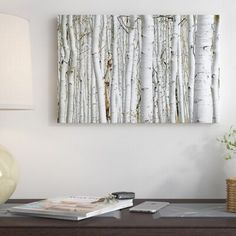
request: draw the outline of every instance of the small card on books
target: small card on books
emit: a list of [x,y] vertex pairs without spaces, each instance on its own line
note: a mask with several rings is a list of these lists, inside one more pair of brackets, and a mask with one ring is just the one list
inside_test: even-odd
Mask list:
[[99,215],[129,207],[133,206],[133,199],[124,200],[120,200],[113,198],[108,198],[110,197],[105,198],[82,196],[77,197],[59,198],[49,199],[43,200],[22,205],[10,208],[10,212],[12,213],[30,216],[34,216],[41,217],[62,219],[69,220],[80,220]]

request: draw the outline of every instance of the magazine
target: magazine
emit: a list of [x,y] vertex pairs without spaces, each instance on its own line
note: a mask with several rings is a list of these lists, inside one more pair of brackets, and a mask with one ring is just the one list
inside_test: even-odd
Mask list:
[[20,205],[21,206],[12,207],[10,210],[11,213],[32,216],[36,216],[41,217],[62,219],[71,220],[80,220],[114,211],[133,206],[133,199],[123,200],[96,197],[82,196],[77,197],[57,198],[43,200],[26,204]]

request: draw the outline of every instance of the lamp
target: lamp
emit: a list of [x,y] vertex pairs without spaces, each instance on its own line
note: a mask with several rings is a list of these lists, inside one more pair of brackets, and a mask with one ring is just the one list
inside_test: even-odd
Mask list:
[[[31,52],[29,26],[29,22],[25,19],[15,16],[3,14],[0,14],[0,109],[7,110],[27,110],[33,108],[32,79]],[[16,188],[18,172],[16,167],[16,163],[10,153],[5,149],[0,147],[0,203],[4,202],[9,198]]]

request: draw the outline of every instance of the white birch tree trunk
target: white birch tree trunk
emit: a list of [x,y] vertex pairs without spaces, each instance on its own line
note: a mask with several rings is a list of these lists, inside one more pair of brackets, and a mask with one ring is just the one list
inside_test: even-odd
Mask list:
[[76,65],[77,55],[75,39],[75,34],[73,22],[73,16],[69,14],[68,19],[69,36],[70,42],[70,51],[71,55],[70,56],[70,60],[68,74],[68,100],[67,119],[67,123],[71,123],[73,122],[74,104],[74,87],[75,81]]
[[92,73],[91,84],[91,111],[92,123],[97,123],[97,104],[96,87],[96,80],[93,68],[92,67],[91,75]]
[[61,30],[62,38],[62,42],[64,53],[64,57],[61,62],[60,71],[60,91],[59,108],[60,106],[59,113],[59,122],[62,123],[66,123],[67,111],[67,73],[69,60],[70,54],[69,55],[70,52],[67,37],[67,23],[68,25],[67,16],[63,14],[62,19]]
[[211,52],[213,32],[212,28],[213,20],[213,15],[198,15],[197,20],[196,44],[195,71],[194,97],[194,118],[193,116],[195,122],[204,123],[212,123],[213,115],[212,99],[211,90],[211,78],[212,52]]
[[80,75],[79,73],[80,69],[79,64],[80,66],[80,50],[81,50],[79,41],[80,37],[80,16],[76,16],[75,19],[75,23],[74,21],[75,26],[76,44],[77,55],[76,64],[77,69],[75,70],[77,71],[75,81],[75,89],[76,87],[75,96],[75,117],[74,119],[76,123],[79,123],[80,121],[80,85]]
[[111,123],[110,106],[110,97],[111,87],[112,69],[112,52],[111,54],[112,48],[112,37],[111,30],[112,32],[111,22],[111,18],[112,17],[108,16],[105,18],[107,19],[106,36],[106,47],[105,66],[105,73],[104,77],[105,89],[105,100],[106,114],[107,122]]
[[[154,43],[155,41],[154,47],[153,64],[154,72],[155,72],[153,76],[154,87],[153,90],[153,123],[158,123],[159,121],[158,104],[158,71],[157,60],[158,56],[157,49],[158,46],[156,45],[158,44],[157,37],[157,28],[155,23],[154,25]],[[154,22],[156,22],[155,20]]]
[[84,32],[85,28],[83,23],[84,21],[84,17],[86,16],[80,16],[80,20],[79,24],[80,30],[80,38],[79,43],[80,47],[79,60],[79,74],[80,80],[79,78],[80,84],[80,92],[79,90],[80,96],[80,105],[79,110],[80,108],[79,114],[80,114],[79,118],[79,122],[81,123],[85,123],[85,119],[84,112],[85,108],[84,105],[85,105],[84,101],[85,95],[84,97],[85,89],[85,50],[85,41]]
[[126,54],[128,37],[126,36],[128,35],[122,28],[122,50],[122,58],[121,62],[122,66],[121,66],[123,74],[122,72],[122,107],[123,119],[123,123],[125,122],[125,118],[126,98],[126,75],[125,77],[126,69]]
[[182,56],[181,33],[181,27],[179,24],[178,29],[178,74],[177,76],[178,80],[178,84],[179,104],[179,121],[182,123],[186,122],[185,121],[184,101],[184,90],[183,92],[184,86],[183,81],[182,64]]
[[99,115],[99,119],[101,123],[106,123],[107,121],[106,117],[105,98],[104,80],[100,66],[99,59],[99,38],[101,26],[101,16],[96,14],[95,19],[93,31],[92,54],[94,68],[96,79],[97,85],[98,99]]
[[166,52],[166,69],[165,74],[166,78],[165,85],[165,90],[166,108],[166,122],[169,122],[170,120],[170,94],[169,90],[170,78],[170,70],[171,62],[170,64],[171,52],[170,48],[171,44],[171,36],[170,38],[171,32],[171,25],[168,18],[166,20],[166,38],[165,42]]
[[173,19],[173,29],[171,47],[171,70],[170,89],[170,119],[171,123],[175,123],[176,121],[176,86],[177,68],[177,54],[178,36],[178,29],[180,21],[180,17],[179,15],[175,15]]
[[90,21],[89,17],[87,20],[87,27],[88,31],[87,36],[87,114],[87,122],[90,123],[92,122],[92,117],[91,113],[92,109],[92,104],[91,100],[92,94],[91,95],[92,87],[92,67],[91,50],[92,40],[91,33],[89,25]]
[[133,66],[132,71],[131,88],[131,94],[130,111],[130,122],[133,123],[137,123],[137,108],[136,110],[137,104],[137,96],[138,90],[137,86],[138,74],[138,58],[139,54],[138,41],[138,29],[136,29],[135,32],[135,44],[133,52]]
[[128,49],[126,57],[126,64],[125,83],[126,88],[125,103],[125,123],[129,123],[130,121],[131,95],[131,84],[132,74],[133,62],[133,58],[134,52],[133,54],[134,48],[134,40],[135,30],[134,26],[135,22],[135,18],[132,14],[129,18],[130,20],[129,30],[128,41]]
[[213,56],[212,76],[212,88],[213,106],[213,122],[218,123],[219,121],[219,29],[220,25],[219,20],[219,15],[216,15],[215,18],[214,22],[215,24],[214,37]]
[[[96,80],[94,71],[94,67],[93,62],[91,57],[91,119],[92,119],[91,122],[93,123],[97,123],[98,119],[97,115],[98,113],[97,109],[98,111],[97,105],[98,105],[97,101],[97,97]],[[91,26],[93,26],[93,16],[91,16],[91,20],[90,22]],[[92,47],[92,35],[91,36],[91,43],[90,47]],[[94,27],[91,27],[90,26],[91,32],[93,28]],[[91,51],[91,55],[92,57],[92,49]],[[92,32],[90,33],[92,34]]]
[[193,114],[194,96],[194,84],[195,70],[195,66],[194,47],[194,35],[195,31],[194,22],[194,17],[193,15],[189,15],[188,18],[188,47],[189,71],[188,93],[189,105],[189,121],[192,122],[193,122]]
[[160,56],[161,62],[161,71],[162,71],[160,83],[159,89],[160,93],[159,95],[161,100],[162,113],[161,118],[162,123],[164,123],[166,122],[167,114],[166,104],[165,91],[166,80],[167,78],[165,76],[165,68],[166,62],[165,53],[166,55],[165,48],[166,50],[165,45],[166,40],[165,35],[165,29],[164,25],[165,17],[161,17],[160,20],[160,30],[161,48],[161,52]]
[[101,21],[103,22],[103,26],[101,26],[101,39],[99,43],[100,47],[100,66],[103,76],[105,75],[106,71],[106,59],[107,43],[108,43],[107,40],[107,17],[108,16],[104,15],[102,16],[101,17]]
[[152,63],[153,49],[154,33],[154,29],[153,16],[149,15],[146,15],[142,16],[142,45],[141,66],[140,76],[141,78],[141,122],[146,123],[152,123],[153,119],[153,99],[152,78]]
[[123,52],[122,41],[123,37],[122,36],[123,34],[122,29],[120,24],[119,23],[118,30],[118,46],[117,50],[118,56],[118,121],[119,123],[123,123],[123,106],[122,102],[123,96],[123,66],[122,62]]
[[157,79],[157,86],[158,98],[157,96],[158,102],[157,101],[158,108],[159,122],[162,123],[166,122],[165,121],[163,111],[163,104],[162,100],[164,95],[163,92],[163,77],[162,58],[162,42],[163,40],[161,36],[161,21],[158,17],[158,19],[156,19],[157,27],[157,42],[156,40],[157,48],[157,70],[158,74]]
[[117,123],[118,121],[118,95],[119,91],[118,84],[118,55],[117,51],[118,47],[118,27],[117,16],[115,15],[114,14],[112,18],[113,26],[112,51],[112,68],[113,66],[112,72],[111,91],[111,98],[110,96],[111,102],[111,123]]
[[139,17],[137,22],[138,34],[138,54],[139,52],[138,59],[138,70],[137,79],[138,77],[137,85],[138,93],[136,110],[137,112],[137,121],[138,123],[141,122],[141,66],[142,48],[142,19],[143,18]]

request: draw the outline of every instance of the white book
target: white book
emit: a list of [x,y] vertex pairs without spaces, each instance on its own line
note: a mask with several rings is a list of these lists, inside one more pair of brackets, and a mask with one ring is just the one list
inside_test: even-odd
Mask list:
[[22,205],[10,208],[10,212],[12,213],[30,216],[34,216],[41,217],[62,219],[69,220],[80,220],[99,215],[129,207],[133,206],[133,199],[125,200],[119,200],[115,199],[107,201],[106,199],[98,197],[78,196],[79,197],[56,198],[43,200]]

